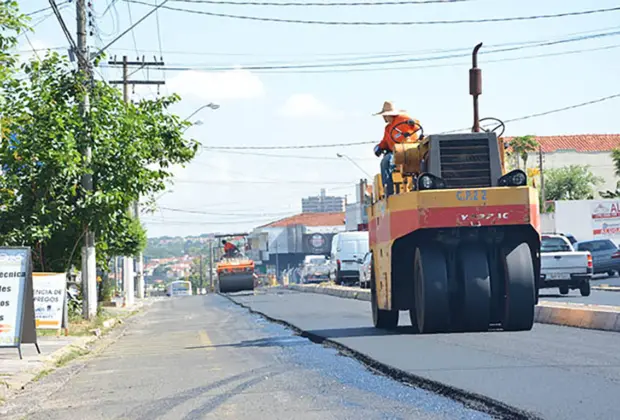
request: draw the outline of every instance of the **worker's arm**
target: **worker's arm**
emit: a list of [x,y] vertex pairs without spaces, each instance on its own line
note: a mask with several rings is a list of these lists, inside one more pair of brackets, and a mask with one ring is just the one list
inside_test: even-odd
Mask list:
[[378,145],[379,148],[383,150],[390,150],[389,146],[390,134],[390,130],[391,124],[389,124],[385,127],[383,139],[381,141]]

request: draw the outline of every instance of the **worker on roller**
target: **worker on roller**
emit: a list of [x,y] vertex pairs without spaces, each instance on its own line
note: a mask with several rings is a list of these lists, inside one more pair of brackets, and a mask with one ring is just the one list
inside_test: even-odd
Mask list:
[[222,239],[222,243],[224,247],[225,256],[231,258],[236,254],[239,252],[237,247],[232,243]]
[[[413,119],[403,110],[397,110],[392,102],[386,101],[383,105],[383,109],[374,115],[382,116],[386,124],[383,138],[379,144],[375,146],[374,153],[378,158],[384,151],[385,153],[380,164],[381,176],[386,197],[394,194],[394,185],[392,177],[392,173],[395,167],[393,151],[396,143],[402,143],[407,137],[403,134],[408,134],[409,139],[417,140],[419,125],[400,124]],[[400,123],[397,129],[393,131],[393,128]],[[417,120],[412,120],[417,123]]]

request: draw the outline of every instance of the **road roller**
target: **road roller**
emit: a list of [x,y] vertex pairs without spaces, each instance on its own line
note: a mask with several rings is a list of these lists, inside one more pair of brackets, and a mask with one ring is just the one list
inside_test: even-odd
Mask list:
[[392,129],[392,137],[395,141],[393,179],[395,193],[386,198],[380,173],[374,177],[372,202],[366,209],[369,222],[369,243],[372,254],[371,267],[371,306],[374,327],[393,330],[398,326],[400,311],[408,311],[411,324],[417,333],[481,332],[490,330],[523,331],[531,330],[539,292],[540,266],[540,221],[538,191],[528,185],[527,174],[519,169],[507,171],[505,161],[506,145],[501,138],[506,125],[497,118],[479,118],[478,97],[481,93],[481,72],[477,65],[477,53],[483,44],[479,44],[473,49],[469,81],[474,111],[472,132],[425,135],[419,122],[414,120],[404,121]]
[[[245,247],[238,248],[235,244],[235,250],[231,252],[227,252],[223,249],[215,254],[222,255],[216,265],[219,293],[232,293],[242,291],[253,291],[255,287],[255,264],[253,260],[244,255],[243,250]],[[227,236],[221,235],[217,235],[217,239],[226,237],[231,244],[234,239],[244,238],[248,235],[233,235]]]

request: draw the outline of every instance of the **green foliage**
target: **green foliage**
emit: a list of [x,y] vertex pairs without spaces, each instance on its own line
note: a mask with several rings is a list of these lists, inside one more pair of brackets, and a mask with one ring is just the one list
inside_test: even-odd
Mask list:
[[16,58],[12,51],[18,43],[18,35],[30,29],[27,24],[30,19],[19,11],[18,1],[13,0],[0,2],[0,83],[7,79],[13,71],[16,62]]
[[603,199],[615,199],[620,198],[620,181],[618,181],[616,185],[616,187],[615,191],[608,190],[606,191],[600,191],[599,194]]
[[511,149],[513,154],[520,158],[523,163],[523,169],[527,168],[527,164],[528,154],[538,149],[539,144],[533,135],[526,135],[512,138],[509,143]]
[[604,179],[593,174],[587,165],[571,165],[566,167],[544,170],[545,182],[545,198],[548,200],[575,200],[594,199],[595,187],[603,183]]
[[[186,164],[194,157],[198,144],[183,139],[182,134],[188,123],[167,112],[168,107],[179,100],[178,95],[126,105],[117,89],[98,81],[86,84],[81,74],[74,72],[68,62],[55,53],[49,53],[42,62],[33,61],[22,66],[27,77],[24,81],[8,80],[3,85],[7,100],[2,111],[6,117],[6,129],[17,137],[17,142],[5,141],[0,144],[0,164],[5,166],[5,175],[0,178],[0,217],[4,221],[0,226],[0,243],[10,245],[28,245],[33,246],[36,270],[65,271],[70,264],[77,264],[80,259],[80,243],[86,225],[96,234],[99,267],[105,267],[111,255],[134,255],[146,246],[146,232],[127,210],[139,196],[147,197],[166,188],[165,183],[172,175],[168,168],[177,164]],[[94,191],[86,191],[81,184],[81,175],[88,170],[93,176]],[[84,118],[80,105],[90,84],[90,112]],[[90,169],[86,167],[82,155],[88,145],[93,150]]]

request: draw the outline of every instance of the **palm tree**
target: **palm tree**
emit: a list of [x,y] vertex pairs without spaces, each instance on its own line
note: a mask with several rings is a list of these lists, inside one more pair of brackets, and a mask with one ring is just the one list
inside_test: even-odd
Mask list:
[[[513,154],[521,158],[525,170],[527,168],[527,164],[528,154],[532,152],[537,150],[540,146],[538,142],[533,135],[528,135],[524,136],[515,137],[509,141],[509,145],[512,150]],[[619,155],[620,157],[620,150]]]

